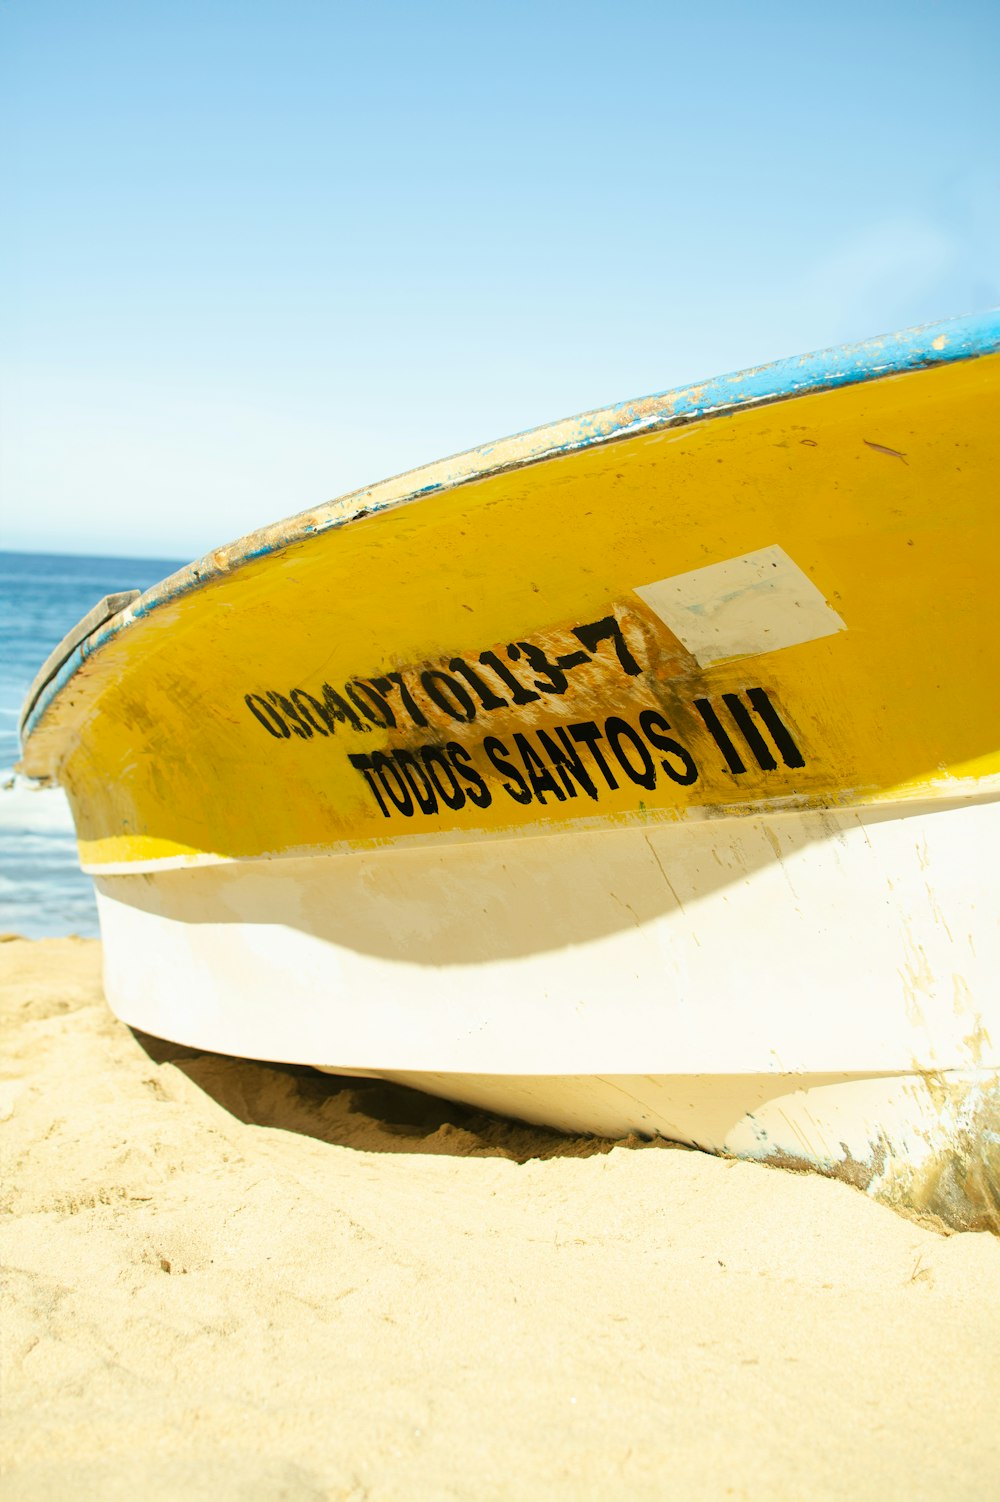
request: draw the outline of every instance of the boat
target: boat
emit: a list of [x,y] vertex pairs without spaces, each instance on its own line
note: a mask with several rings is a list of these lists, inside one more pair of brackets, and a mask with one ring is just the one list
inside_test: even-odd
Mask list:
[[319,506],[215,551],[148,591],[103,601],[42,667],[22,716],[23,771],[64,786],[97,895],[109,1005],[132,1028],[202,1049],[386,1079],[572,1133],[658,1138],[845,1179],[879,1200],[959,1226],[1000,1228],[1000,639],[995,572],[1000,549],[1000,314],[964,318],[776,363],[587,414],[471,451]]

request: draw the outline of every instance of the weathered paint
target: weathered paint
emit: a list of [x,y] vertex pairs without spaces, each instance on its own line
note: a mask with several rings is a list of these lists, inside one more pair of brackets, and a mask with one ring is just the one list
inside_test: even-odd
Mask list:
[[712,416],[723,416],[740,409],[995,353],[1000,343],[1000,309],[770,363],[661,394],[619,404],[508,438],[356,491],[326,505],[272,525],[212,553],[154,587],[107,629],[98,632],[71,658],[22,721],[22,737],[27,740],[49,703],[82,663],[116,633],[183,594],[203,587],[212,579],[318,533],[390,507],[411,502],[438,489],[462,485],[491,474],[622,438],[638,431],[654,432]]
[[[488,1089],[494,1107],[559,1122],[571,1075],[593,1083],[574,1098],[593,1129],[655,1129],[725,1151],[823,1167],[878,1192],[936,1205],[996,1103],[1000,937],[983,895],[999,888],[1000,656],[991,574],[1000,546],[997,401],[1000,323],[991,316],[749,372],[542,430],[361,492],[224,549],[149,593],[77,647],[25,717],[25,769],[62,780],[75,812],[83,861],[98,879],[111,1004],[132,1024],[207,1047],[417,1079],[446,1093]],[[512,1081],[559,1077],[515,1107]]]
[[[995,702],[986,685],[1000,679],[1000,643],[992,626],[991,560],[1000,552],[1000,508],[986,505],[998,464],[995,354],[703,420],[682,430],[636,435],[450,489],[298,542],[163,603],[90,654],[27,738],[26,768],[60,777],[75,809],[82,857],[89,870],[410,844],[636,821],[649,825],[763,808],[847,806],[980,789],[1000,768]],[[639,586],[779,547],[846,629],[791,646],[702,666],[635,591]],[[385,791],[400,754],[437,765],[433,795]],[[587,777],[568,787],[551,765],[553,745],[581,758]],[[872,450],[871,437],[909,449],[908,466]]]

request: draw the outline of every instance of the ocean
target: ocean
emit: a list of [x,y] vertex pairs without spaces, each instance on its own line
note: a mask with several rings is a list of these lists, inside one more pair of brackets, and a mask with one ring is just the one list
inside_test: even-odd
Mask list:
[[39,789],[14,771],[19,754],[18,719],[23,700],[41,664],[61,639],[106,594],[129,589],[145,590],[180,567],[179,561],[0,552],[0,930],[32,938],[73,934],[95,937],[99,929],[91,881],[78,868],[72,819],[61,789]]

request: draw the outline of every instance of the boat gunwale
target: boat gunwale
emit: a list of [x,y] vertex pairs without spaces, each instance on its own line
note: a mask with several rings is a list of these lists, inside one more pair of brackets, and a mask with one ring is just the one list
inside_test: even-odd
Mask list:
[[43,717],[82,666],[124,631],[141,623],[148,615],[257,561],[354,522],[505,473],[616,442],[846,386],[853,386],[1000,353],[1000,308],[783,359],[577,415],[519,433],[401,473],[261,528],[206,554],[145,591],[81,640],[77,625],[49,657],[27,694],[18,723],[23,756]]

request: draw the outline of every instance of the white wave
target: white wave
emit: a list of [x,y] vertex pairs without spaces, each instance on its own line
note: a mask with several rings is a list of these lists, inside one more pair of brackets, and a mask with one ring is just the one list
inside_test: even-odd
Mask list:
[[72,834],[74,830],[71,812],[64,791],[58,787],[39,787],[19,777],[8,774],[0,791],[0,832],[34,832],[50,834]]

